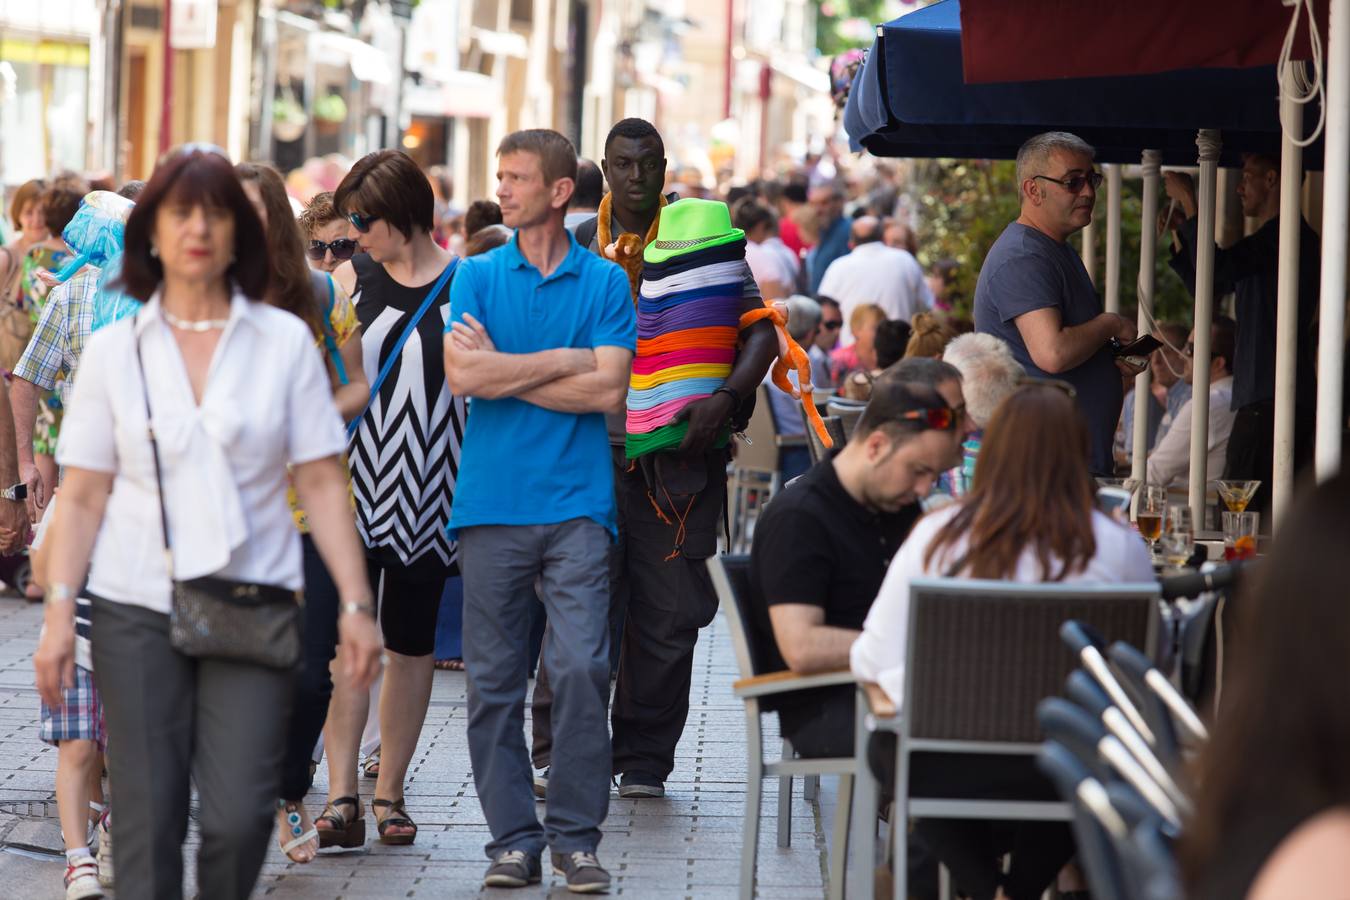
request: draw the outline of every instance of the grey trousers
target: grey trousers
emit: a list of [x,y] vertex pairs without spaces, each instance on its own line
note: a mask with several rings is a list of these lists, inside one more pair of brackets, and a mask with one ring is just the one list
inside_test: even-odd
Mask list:
[[138,900],[177,900],[183,896],[183,843],[187,833],[191,775],[199,793],[201,844],[198,854],[198,896],[204,900],[242,900],[252,893],[270,841],[293,691],[294,673],[223,661],[197,660],[181,655],[169,645],[168,616],[138,607],[96,598],[92,615],[92,641],[97,685],[103,700],[110,747],[117,747],[109,755],[117,895]]
[[[476,789],[493,839],[485,848],[489,859],[511,849],[538,855],[546,845],[556,853],[596,850],[609,803],[610,747],[606,718],[608,683],[608,532],[590,519],[576,519],[554,525],[469,527],[459,532],[461,569],[464,581],[463,647],[468,687],[468,737]],[[544,826],[536,819],[531,767],[523,733],[528,661],[529,612],[538,579],[551,633],[540,661],[548,667],[554,695],[552,713],[554,745]]]

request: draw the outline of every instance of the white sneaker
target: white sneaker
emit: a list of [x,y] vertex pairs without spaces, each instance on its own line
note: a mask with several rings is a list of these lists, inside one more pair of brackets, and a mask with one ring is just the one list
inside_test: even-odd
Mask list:
[[72,864],[68,864],[65,876],[65,900],[91,900],[105,896],[99,881],[98,865],[92,856],[82,856]]
[[106,813],[100,820],[98,827],[98,842],[96,858],[98,869],[98,883],[105,888],[112,888],[114,884],[113,875],[113,849],[108,817]]

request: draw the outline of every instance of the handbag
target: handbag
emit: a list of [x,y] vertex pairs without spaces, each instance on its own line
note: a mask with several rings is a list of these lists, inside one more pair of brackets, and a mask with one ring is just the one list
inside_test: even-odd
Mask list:
[[403,347],[456,269],[460,260],[457,256],[448,265],[439,277],[424,300],[415,312],[405,329],[387,357],[370,388],[370,394],[366,404],[360,414],[348,423],[347,430],[349,439],[355,434],[374,402],[381,388],[399,357]]
[[162,473],[139,337],[134,346],[147,414],[147,430],[154,466],[165,555],[171,580],[170,644],[174,649],[188,657],[231,661],[278,669],[292,669],[301,656],[299,622],[303,594],[277,586],[239,581],[210,575],[182,581],[175,579],[168,517],[164,497]]

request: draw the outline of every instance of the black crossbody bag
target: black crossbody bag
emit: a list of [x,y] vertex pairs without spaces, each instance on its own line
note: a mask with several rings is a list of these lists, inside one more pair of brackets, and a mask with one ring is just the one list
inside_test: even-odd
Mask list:
[[172,586],[170,622],[170,643],[177,651],[193,658],[227,660],[278,669],[293,668],[300,656],[299,616],[301,612],[302,594],[278,586],[239,581],[213,576],[205,576],[184,581],[175,578],[170,540],[169,522],[165,503],[160,459],[154,430],[151,406],[138,337],[134,346],[146,406],[147,430],[153,457],[165,555]]

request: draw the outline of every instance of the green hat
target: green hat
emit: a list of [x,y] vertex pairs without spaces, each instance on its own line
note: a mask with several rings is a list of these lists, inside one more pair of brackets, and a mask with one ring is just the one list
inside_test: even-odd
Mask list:
[[718,201],[689,198],[668,205],[661,209],[656,239],[646,246],[643,259],[648,263],[659,264],[684,253],[707,249],[745,239],[742,229],[733,228],[727,204]]

